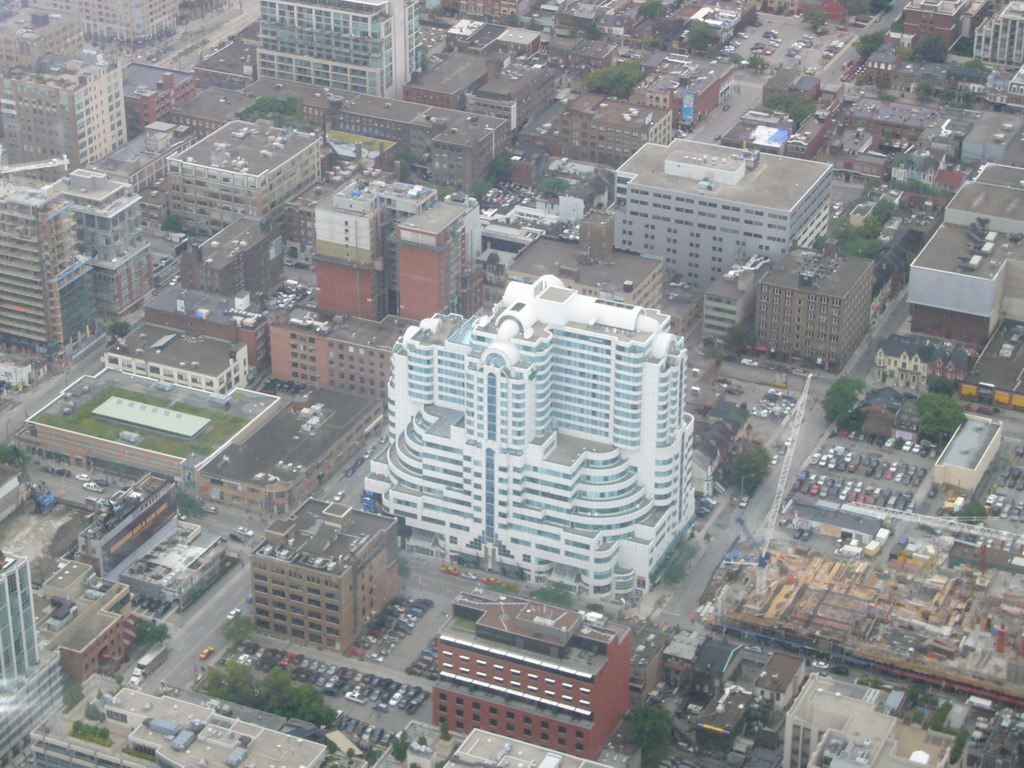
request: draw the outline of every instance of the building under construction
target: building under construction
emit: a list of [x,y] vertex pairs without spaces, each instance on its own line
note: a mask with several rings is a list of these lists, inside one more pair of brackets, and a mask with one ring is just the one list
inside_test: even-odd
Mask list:
[[774,552],[764,569],[726,568],[704,615],[727,630],[774,640],[804,650],[830,654],[834,660],[933,683],[1024,706],[1024,575],[998,570],[981,571],[966,567],[946,568],[941,546],[933,562],[902,560],[896,551],[884,562],[811,554]]

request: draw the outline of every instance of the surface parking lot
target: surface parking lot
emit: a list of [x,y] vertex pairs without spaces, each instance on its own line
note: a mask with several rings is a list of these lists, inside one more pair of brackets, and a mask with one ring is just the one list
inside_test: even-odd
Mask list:
[[854,432],[837,435],[835,442],[823,444],[811,456],[805,468],[798,473],[792,488],[793,493],[809,502],[816,498],[842,502],[855,502],[904,511],[915,511],[917,498],[931,468],[936,449],[931,445],[910,442],[892,438],[880,439]]

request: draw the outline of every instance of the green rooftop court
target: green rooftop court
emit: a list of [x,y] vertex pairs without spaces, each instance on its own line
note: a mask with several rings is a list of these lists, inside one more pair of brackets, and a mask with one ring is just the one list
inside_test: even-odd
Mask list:
[[213,402],[210,393],[185,387],[161,385],[155,380],[107,369],[94,376],[79,379],[60,395],[28,419],[28,423],[36,423],[119,443],[119,434],[124,431],[137,432],[143,439],[133,447],[184,458],[193,455],[210,455],[277,401],[277,397],[247,390],[237,390]]

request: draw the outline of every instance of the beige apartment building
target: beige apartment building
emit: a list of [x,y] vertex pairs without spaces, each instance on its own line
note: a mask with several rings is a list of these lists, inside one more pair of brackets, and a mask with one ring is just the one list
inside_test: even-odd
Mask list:
[[[34,70],[13,70],[3,77],[0,98],[5,136],[3,160],[8,164],[47,160],[67,154],[71,169],[87,166],[99,160],[126,142],[126,125],[121,76],[115,64],[102,61],[91,61],[48,53],[40,59]],[[34,173],[41,178],[57,179],[65,172],[58,168]]]
[[36,7],[28,6],[17,10],[9,17],[0,22],[0,72],[5,72],[15,67],[34,67],[39,58],[48,53],[75,56],[81,53],[84,43],[83,19],[75,14],[58,14]]
[[268,121],[249,122],[233,120],[193,145],[168,158],[169,212],[180,217],[185,226],[200,235],[212,236],[242,217],[261,219],[278,216],[291,197],[320,177],[320,138],[312,134],[276,128]]
[[176,29],[179,3],[175,0],[39,0],[38,6],[63,13],[78,14],[83,18],[86,36],[96,39],[125,41],[133,45],[148,42]]

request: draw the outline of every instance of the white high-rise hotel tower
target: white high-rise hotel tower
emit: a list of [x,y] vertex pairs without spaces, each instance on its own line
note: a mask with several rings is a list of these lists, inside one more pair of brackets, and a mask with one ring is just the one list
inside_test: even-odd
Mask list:
[[580,594],[630,599],[645,591],[672,544],[690,525],[693,508],[691,474],[692,418],[684,412],[686,352],[681,339],[669,332],[670,317],[658,311],[588,297],[566,288],[559,279],[546,275],[533,284],[511,283],[491,314],[468,319],[455,315],[438,315],[408,330],[395,347],[389,393],[391,444],[374,461],[366,488],[382,494],[386,511],[402,518],[406,546],[535,580],[565,583]]

